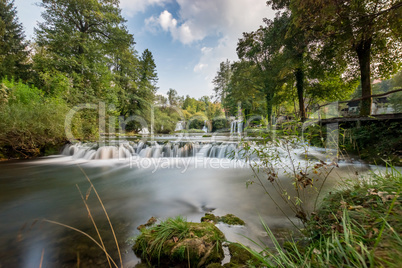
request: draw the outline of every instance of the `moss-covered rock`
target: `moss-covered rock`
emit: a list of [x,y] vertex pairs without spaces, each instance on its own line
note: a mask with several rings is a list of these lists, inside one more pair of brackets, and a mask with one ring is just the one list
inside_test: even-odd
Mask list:
[[216,224],[219,222],[220,218],[219,216],[215,216],[214,214],[210,213],[205,213],[205,217],[204,215],[201,219],[201,222],[208,222]]
[[211,223],[206,222],[198,223],[187,222],[184,218],[179,217],[172,219],[168,219],[158,225],[148,228],[141,228],[141,235],[137,237],[133,250],[137,256],[141,258],[143,262],[147,262],[151,265],[183,267],[188,267],[189,263],[191,267],[207,266],[208,264],[221,262],[224,257],[223,249],[221,244],[224,239],[223,233]]
[[245,222],[241,219],[232,214],[227,214],[224,216],[220,217],[215,215],[211,213],[206,213],[204,217],[201,218],[201,222],[210,222],[216,224],[219,222],[221,222],[230,225],[245,225]]
[[231,258],[229,263],[225,264],[224,267],[229,268],[252,267],[260,267],[260,262],[246,249],[241,245],[237,243],[230,243],[228,246]]
[[226,215],[221,217],[220,221],[229,225],[245,225],[245,222],[241,219],[232,214],[228,214]]
[[208,268],[222,268],[223,266],[219,263],[212,263],[207,266],[205,267]]

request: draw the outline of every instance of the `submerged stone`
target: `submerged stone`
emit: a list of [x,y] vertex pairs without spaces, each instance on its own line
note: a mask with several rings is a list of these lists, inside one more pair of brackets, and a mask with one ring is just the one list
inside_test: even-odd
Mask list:
[[147,227],[151,226],[158,221],[157,220],[155,217],[152,217],[147,221],[148,222],[137,227],[138,230],[140,230]]
[[206,222],[198,223],[188,222],[180,217],[169,219],[155,226],[141,229],[141,235],[137,237],[136,241],[132,249],[141,260],[151,265],[156,265],[160,267],[169,267],[173,266],[178,267],[194,267],[204,267],[211,263],[219,263],[223,260],[224,256],[222,247],[222,243],[225,239],[224,235],[214,224]]
[[220,221],[229,225],[245,225],[245,222],[241,219],[232,214],[228,214],[224,216],[222,216]]
[[205,216],[201,218],[201,222],[208,222],[216,224],[219,222],[220,218],[219,216],[215,216],[214,214],[210,213],[205,213]]
[[245,222],[241,219],[232,214],[226,214],[226,215],[221,217],[217,216],[211,213],[206,213],[204,217],[201,218],[201,222],[208,222],[216,224],[219,222],[221,222],[230,225],[245,225]]

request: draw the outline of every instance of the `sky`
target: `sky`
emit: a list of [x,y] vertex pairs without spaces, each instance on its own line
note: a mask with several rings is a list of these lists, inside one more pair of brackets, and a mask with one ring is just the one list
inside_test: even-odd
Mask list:
[[[236,47],[238,39],[242,37],[242,33],[257,30],[259,26],[263,24],[262,18],[273,18],[276,12],[266,5],[266,0],[120,0],[120,6],[123,15],[127,21],[126,25],[129,31],[134,37],[136,43],[135,47],[139,55],[147,48],[152,52],[157,67],[158,79],[158,94],[165,94],[171,88],[176,90],[180,96],[189,95],[196,98],[213,95],[213,85],[212,81],[219,69],[219,63],[228,59],[232,61],[237,60]],[[34,39],[34,28],[38,22],[43,21],[41,17],[41,8],[34,4],[40,0],[15,0],[15,5],[17,9],[19,20],[24,26],[25,33],[28,39]]]

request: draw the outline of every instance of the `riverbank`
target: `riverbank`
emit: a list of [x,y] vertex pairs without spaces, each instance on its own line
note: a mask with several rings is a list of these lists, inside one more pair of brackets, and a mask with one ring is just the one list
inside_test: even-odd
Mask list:
[[260,262],[263,267],[402,267],[402,208],[401,203],[402,175],[393,169],[384,174],[374,175],[357,181],[349,182],[340,189],[329,193],[323,200],[321,206],[304,231],[304,238],[295,240],[290,239],[281,246],[268,226],[264,225],[268,234],[275,244],[275,249],[267,249],[263,244],[260,251],[249,250]]
[[[391,164],[395,166],[402,166],[402,125],[400,121],[389,121],[385,122],[362,122],[359,124],[340,124],[336,130],[338,131],[338,145],[343,155],[355,155],[369,164],[382,165]],[[329,132],[331,129],[324,126],[314,125],[307,128],[307,133],[311,137],[310,141],[313,146],[324,147],[328,139]]]
[[[389,169],[386,173],[376,174],[357,180],[345,182],[340,189],[328,193],[322,202],[320,208],[314,215],[300,235],[295,239],[278,239],[268,226],[262,223],[274,246],[269,246],[255,242],[261,250],[253,250],[245,246],[240,246],[236,243],[227,242],[231,259],[222,265],[218,262],[210,261],[208,266],[201,267],[246,267],[249,263],[256,267],[402,267],[402,208],[401,204],[402,176],[398,171]],[[185,253],[177,263],[188,263]],[[163,250],[160,252],[173,252],[170,261],[175,260],[174,250]],[[181,245],[178,238],[176,242],[173,235],[171,245]],[[146,246],[142,246],[144,252],[149,252]],[[159,232],[155,231],[152,235],[157,236]],[[187,252],[184,247],[183,252]]]

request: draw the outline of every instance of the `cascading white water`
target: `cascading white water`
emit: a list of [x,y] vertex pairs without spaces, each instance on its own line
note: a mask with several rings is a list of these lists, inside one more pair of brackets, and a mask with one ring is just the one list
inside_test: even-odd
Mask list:
[[184,129],[184,122],[182,121],[178,121],[180,122],[177,122],[176,126],[175,131],[180,131]]
[[207,122],[205,119],[204,123],[204,127],[203,125],[202,131],[205,131],[203,132],[208,133],[208,129],[206,125],[206,121]]
[[63,155],[71,156],[75,159],[100,160],[111,159],[125,159],[136,156],[143,158],[159,158],[166,157],[170,158],[175,157],[198,157],[221,158],[227,158],[229,153],[237,149],[236,144],[232,143],[208,143],[188,142],[169,142],[165,144],[158,144],[156,141],[151,144],[140,141],[138,144],[136,143],[129,142],[114,146],[102,146],[96,149],[94,146],[89,146],[80,143],[72,145],[66,145],[62,152]]
[[230,134],[233,135],[234,133],[238,133],[240,136],[243,131],[243,122],[240,120],[235,120],[231,122],[231,127]]
[[148,128],[145,127],[143,128],[139,131],[139,134],[146,135],[148,135],[150,133],[148,129]]

